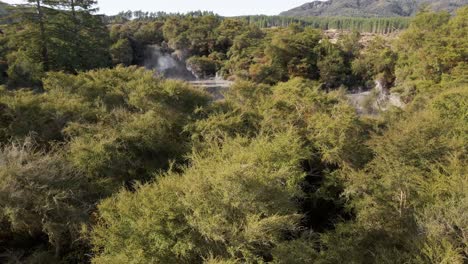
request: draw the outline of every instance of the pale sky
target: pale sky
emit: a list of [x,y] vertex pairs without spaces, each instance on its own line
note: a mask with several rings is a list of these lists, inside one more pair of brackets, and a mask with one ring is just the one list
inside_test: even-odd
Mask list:
[[[272,15],[276,15],[283,11],[296,7],[312,0],[129,0],[98,0],[99,13],[110,15],[116,14],[121,11],[132,10],[140,10],[152,12],[160,11],[171,12],[179,12],[184,13],[188,11],[195,11],[199,10],[206,11],[211,11],[224,16],[251,15],[259,14]],[[0,0],[12,4],[23,3],[27,1],[17,0]]]

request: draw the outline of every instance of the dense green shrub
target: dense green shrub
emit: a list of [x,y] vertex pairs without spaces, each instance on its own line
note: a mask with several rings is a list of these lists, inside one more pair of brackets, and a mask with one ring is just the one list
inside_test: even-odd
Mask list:
[[353,72],[367,82],[376,80],[379,76],[379,81],[387,88],[391,86],[395,79],[395,66],[398,54],[394,52],[386,41],[382,37],[377,37],[371,41],[366,48],[352,63],[352,68]]
[[68,123],[64,133],[70,140],[70,158],[77,167],[92,175],[127,180],[139,179],[143,180],[148,178],[157,170],[167,168],[171,161],[183,161],[182,156],[191,149],[188,143],[190,136],[184,133],[184,128],[196,109],[205,105],[210,101],[208,95],[196,90],[181,82],[156,79],[152,72],[134,67],[129,68],[117,67],[116,69],[92,71],[73,76],[60,73],[50,74],[43,84],[50,95],[58,92],[74,94],[85,101],[89,107],[98,109],[95,122],[81,122],[77,120]]
[[76,75],[69,75],[61,73],[51,73],[44,81],[45,90],[50,91],[62,91],[78,95],[90,102],[96,107],[103,107],[108,111],[119,108],[124,108],[134,112],[145,112],[149,110],[168,109],[166,112],[180,118],[189,118],[186,116],[192,112],[198,107],[209,102],[209,96],[203,92],[195,89],[183,82],[155,78],[153,72],[133,66],[128,68],[122,67],[117,67],[114,69],[103,69],[86,72]]
[[[338,229],[324,240],[325,245],[329,245],[329,252],[324,252],[324,258],[334,262],[348,261],[358,263],[366,261],[377,262],[447,263],[463,263],[465,258],[467,242],[463,237],[468,223],[462,212],[466,211],[467,201],[467,150],[466,146],[468,126],[464,119],[467,109],[451,108],[452,102],[456,104],[465,103],[468,99],[465,88],[446,93],[429,103],[433,106],[418,112],[410,113],[405,117],[393,123],[390,128],[381,135],[373,137],[369,144],[375,156],[363,170],[344,173],[346,186],[344,194],[349,198],[356,213],[356,219],[354,223],[340,225]],[[352,256],[348,252],[362,252]],[[447,111],[455,111],[448,116]]]
[[[0,246],[7,248],[13,245],[13,248],[23,246],[28,250],[27,254],[31,254],[34,250],[32,246],[41,241],[50,243],[52,250],[52,256],[61,257],[65,254],[69,253],[71,248],[76,249],[85,244],[81,240],[81,226],[90,224],[90,213],[94,210],[95,202],[108,195],[103,187],[105,182],[89,182],[86,176],[68,162],[64,157],[63,151],[54,151],[47,153],[36,148],[34,143],[27,138],[24,142],[12,143],[1,147],[0,154],[0,231]],[[15,254],[14,250],[9,254]],[[80,258],[85,256],[74,256]]]
[[42,77],[44,76],[44,71],[40,63],[35,62],[31,59],[23,52],[19,51],[8,55],[8,63],[9,67],[7,71],[8,77],[8,85],[15,87],[36,87],[40,85]]
[[115,65],[120,64],[124,64],[122,65],[128,66],[132,64],[134,56],[133,55],[133,49],[132,49],[130,41],[127,39],[120,39],[115,43],[111,46],[110,51],[112,58],[112,60]]
[[410,89],[414,89],[418,93],[425,93],[429,94],[433,92],[431,88],[441,82],[443,76],[448,75],[466,63],[466,51],[467,41],[465,37],[468,32],[466,24],[466,20],[468,16],[468,7],[462,7],[457,11],[457,15],[451,18],[449,14],[443,12],[439,13],[425,12],[418,14],[411,24],[408,30],[402,33],[397,41],[398,59],[396,70],[397,83],[397,87],[405,92],[411,97]]
[[219,68],[219,62],[210,58],[206,57],[201,57],[196,56],[189,58],[187,61],[187,66],[195,76],[199,79],[205,79],[209,77],[214,77],[216,74]]
[[74,124],[66,129],[72,139],[70,145],[70,159],[76,166],[91,175],[124,180],[146,180],[157,170],[168,168],[171,161],[181,161],[182,157],[189,149],[187,141],[181,134],[181,128],[161,112],[149,111],[142,114],[132,114],[126,111],[115,110],[99,124],[85,125]]
[[11,139],[22,139],[30,136],[34,137],[37,143],[46,144],[53,141],[64,141],[65,137],[62,130],[71,122],[94,122],[98,120],[98,115],[102,113],[99,109],[95,108],[82,97],[60,91],[53,91],[43,94],[23,90],[19,91],[10,91],[2,90],[0,93],[0,104],[2,105],[1,118],[1,126],[0,139],[4,143]]
[[172,173],[161,178],[155,183],[139,187],[136,193],[123,192],[111,199],[105,201],[99,206],[100,216],[100,224],[94,228],[93,239],[97,253],[94,263],[124,263],[131,259],[136,263],[159,262],[168,262],[189,263],[200,262],[211,257],[251,262],[255,262],[270,258],[273,250],[285,240],[286,234],[297,231],[299,216],[293,198],[301,195],[298,183],[304,176],[298,164],[307,154],[301,147],[300,139],[292,131],[270,138],[260,137],[252,141],[242,138],[230,139],[221,146],[214,144],[205,151],[192,155],[191,166],[180,175]]

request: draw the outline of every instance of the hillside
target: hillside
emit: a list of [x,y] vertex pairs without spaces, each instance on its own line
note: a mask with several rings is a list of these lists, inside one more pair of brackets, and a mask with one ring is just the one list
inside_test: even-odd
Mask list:
[[446,10],[451,12],[464,5],[468,5],[468,0],[329,0],[327,1],[314,1],[281,13],[282,16],[348,16],[371,17],[386,17],[401,16],[405,17],[414,15],[423,5],[430,5],[434,11],[439,11]]

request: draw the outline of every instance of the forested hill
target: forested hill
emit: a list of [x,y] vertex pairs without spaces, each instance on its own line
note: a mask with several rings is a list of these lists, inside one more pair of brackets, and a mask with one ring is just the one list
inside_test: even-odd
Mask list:
[[435,11],[441,11],[446,10],[453,13],[458,8],[468,4],[468,0],[330,0],[326,1],[314,1],[281,13],[282,16],[344,16],[367,17],[382,17],[405,16],[414,16],[423,5],[428,5]]

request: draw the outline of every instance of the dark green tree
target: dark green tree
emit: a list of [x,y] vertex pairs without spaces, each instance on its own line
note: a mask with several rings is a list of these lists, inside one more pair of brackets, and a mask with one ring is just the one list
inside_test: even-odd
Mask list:
[[128,66],[132,63],[134,58],[133,54],[133,50],[130,41],[127,39],[120,39],[115,43],[111,46],[110,51],[112,59],[112,61],[115,65],[120,64],[124,64],[122,65]]

